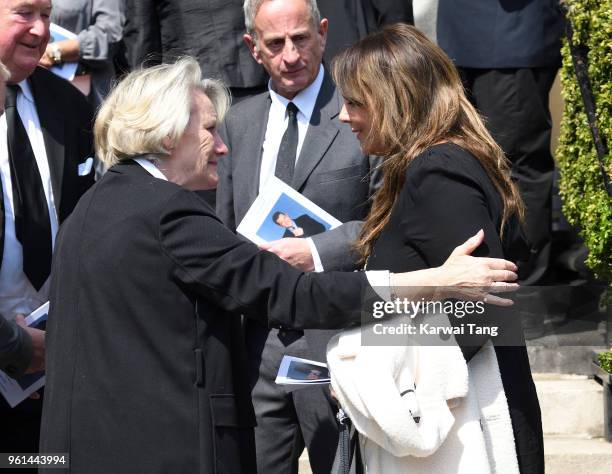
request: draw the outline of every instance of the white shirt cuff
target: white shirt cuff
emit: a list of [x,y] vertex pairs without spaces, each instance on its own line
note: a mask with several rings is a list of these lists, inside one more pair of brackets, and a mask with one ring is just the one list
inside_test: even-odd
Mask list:
[[381,270],[375,271],[371,270],[365,272],[367,278],[370,285],[378,295],[382,299],[386,301],[391,301],[392,298],[391,293],[391,284],[390,277],[391,273],[386,270]]
[[313,241],[312,238],[307,238],[306,241],[307,241],[310,248],[314,264],[314,271],[317,272],[323,272],[324,270],[319,254]]

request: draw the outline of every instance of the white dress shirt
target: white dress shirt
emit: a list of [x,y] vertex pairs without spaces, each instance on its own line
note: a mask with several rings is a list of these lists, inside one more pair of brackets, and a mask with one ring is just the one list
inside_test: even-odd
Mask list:
[[[289,102],[293,102],[298,109],[297,117],[298,131],[298,143],[296,153],[296,164],[299,159],[300,153],[314,108],[324,77],[324,70],[322,64],[313,83],[296,95],[291,101],[275,92],[272,88],[271,79],[268,85],[271,99],[271,103],[263,145],[263,149],[259,180],[259,192],[262,192],[267,181],[270,177],[275,175],[277,156],[282,137],[288,125],[288,117],[286,113],[286,109]],[[316,273],[323,271],[323,266],[312,238],[305,239],[310,247]]]
[[272,90],[271,81],[268,85],[271,99],[271,103],[266,131],[263,143],[263,149],[259,180],[259,193],[263,190],[267,180],[275,174],[277,155],[283,135],[288,125],[288,120],[286,109],[289,102],[293,102],[298,109],[297,117],[298,131],[298,142],[296,154],[296,164],[299,159],[300,153],[314,108],[324,77],[323,66],[320,66],[319,72],[313,83],[296,95],[291,101]]
[[[6,118],[3,114],[0,118],[0,178],[2,182],[4,209],[4,245],[2,262],[0,266],[0,313],[9,319],[13,319],[18,313],[28,314],[42,304],[48,300],[49,279],[45,282],[39,291],[34,288],[23,271],[23,252],[22,245],[16,237],[13,194],[8,151]],[[53,246],[59,224],[53,196],[50,170],[39,119],[30,86],[26,80],[19,83],[21,91],[17,96],[17,110],[29,138],[42,180],[43,188],[47,202],[50,220],[52,240]]]

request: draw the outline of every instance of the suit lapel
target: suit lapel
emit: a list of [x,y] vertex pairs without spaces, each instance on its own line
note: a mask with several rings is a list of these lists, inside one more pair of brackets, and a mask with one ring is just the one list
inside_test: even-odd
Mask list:
[[[245,190],[239,194],[242,198],[243,205],[238,209],[244,209],[245,213],[257,197],[259,193],[259,181],[264,142],[271,102],[269,92],[261,95],[260,100],[254,106],[252,110],[252,119],[245,131],[244,142],[248,145],[250,142],[256,146],[246,146],[242,149],[252,149],[257,151],[253,156],[247,156],[242,158],[238,163],[236,169],[233,173],[234,178],[239,178],[238,189]],[[237,223],[241,220],[243,216],[237,216]]]
[[64,172],[65,156],[65,150],[64,146],[65,138],[64,120],[61,115],[61,110],[57,108],[55,101],[46,94],[44,84],[37,73],[37,68],[30,78],[30,83],[32,90],[44,140],[47,158],[49,165],[55,206],[59,216],[61,207],[62,187],[62,180]]
[[299,191],[309,176],[320,161],[328,149],[339,132],[338,125],[334,122],[340,111],[340,104],[339,99],[335,91],[335,87],[327,71],[325,71],[323,82],[317,98],[305,139],[296,165],[294,176],[292,183],[292,187]]

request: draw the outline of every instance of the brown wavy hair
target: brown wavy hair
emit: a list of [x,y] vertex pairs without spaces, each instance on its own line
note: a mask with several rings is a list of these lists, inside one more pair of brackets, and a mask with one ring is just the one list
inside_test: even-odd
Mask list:
[[502,150],[487,130],[482,119],[467,98],[457,70],[445,53],[414,27],[403,24],[387,26],[361,40],[335,58],[332,68],[333,77],[346,102],[354,106],[363,107],[369,112],[372,126],[362,145],[366,152],[383,156],[383,184],[376,194],[370,211],[355,245],[364,262],[369,255],[375,240],[388,222],[392,208],[404,184],[406,168],[413,159],[435,144],[452,142],[471,152],[480,162],[499,193],[504,204],[500,234],[503,238],[503,229],[510,216],[516,214],[522,223],[524,216],[524,206],[516,186],[511,180],[509,163]]

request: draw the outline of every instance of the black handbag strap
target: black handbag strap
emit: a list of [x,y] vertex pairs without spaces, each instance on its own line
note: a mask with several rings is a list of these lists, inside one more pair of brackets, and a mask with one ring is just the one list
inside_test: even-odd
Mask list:
[[338,446],[334,463],[335,468],[334,471],[337,474],[363,474],[364,470],[359,441],[359,434],[349,418],[344,411],[340,408],[336,416],[339,427],[339,437]]

